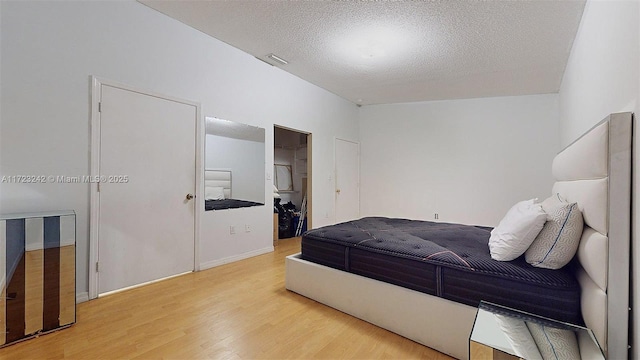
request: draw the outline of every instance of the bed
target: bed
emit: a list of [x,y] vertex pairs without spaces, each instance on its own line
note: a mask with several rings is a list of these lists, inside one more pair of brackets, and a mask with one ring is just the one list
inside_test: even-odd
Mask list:
[[264,205],[263,203],[239,199],[234,199],[232,196],[232,174],[231,170],[206,169],[205,172],[205,180],[204,184],[205,190],[205,210],[218,210],[240,208]]
[[[628,358],[629,327],[631,168],[632,118],[631,113],[610,115],[557,155],[553,162],[552,171],[556,180],[550,193],[560,195],[568,201],[575,202],[583,215],[584,227],[579,236],[579,245],[572,266],[567,267],[566,290],[577,285],[579,292],[566,298],[577,295],[576,304],[562,304],[553,300],[542,300],[543,306],[530,312],[537,313],[556,308],[579,306],[579,318],[569,313],[546,313],[548,317],[574,322],[582,322],[591,329],[607,357],[618,359]],[[303,240],[306,261],[300,253],[286,258],[286,287],[290,290],[389,330],[454,357],[464,359],[469,357],[468,341],[477,308],[476,300],[462,300],[442,290],[440,282],[444,275],[433,277],[435,284],[410,284],[406,275],[412,271],[397,265],[390,266],[383,254],[395,245],[383,245],[376,256],[371,256],[375,251],[363,251],[347,244],[351,242],[357,243],[363,239],[348,240],[343,237],[345,228],[361,228],[363,234],[384,231],[397,231],[415,236],[410,230],[391,230],[386,228],[390,222],[402,223],[408,220],[371,218],[336,225],[310,232],[307,240]],[[405,253],[399,258],[406,263],[413,257],[433,257],[442,262],[446,261],[436,249],[417,249]],[[379,269],[404,269],[397,272],[405,275],[404,279],[390,280],[385,272]],[[334,238],[326,249],[317,249],[318,243],[317,238]],[[446,267],[427,266],[420,271],[447,272]],[[353,265],[354,258],[360,262],[355,272],[346,271]],[[448,257],[455,258],[462,250],[455,248]],[[449,260],[459,267],[465,266],[461,259]],[[477,227],[468,231],[480,233],[489,229]],[[314,257],[324,252],[329,253],[322,261]],[[532,288],[534,292],[545,293],[539,289]],[[411,227],[414,223],[409,222],[403,225]]]
[[[401,286],[410,289],[475,307],[483,300],[562,321],[577,324],[582,324],[580,308],[580,286],[567,265],[558,271],[530,266],[522,255],[513,261],[496,261],[491,258],[488,246],[491,228],[466,225],[381,217],[369,217],[309,231],[302,238],[301,259],[355,274]],[[543,305],[551,302],[555,305],[551,307]]]

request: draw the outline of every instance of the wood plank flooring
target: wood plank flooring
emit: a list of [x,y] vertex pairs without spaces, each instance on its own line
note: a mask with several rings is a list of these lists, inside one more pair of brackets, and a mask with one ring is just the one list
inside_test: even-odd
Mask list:
[[0,349],[0,359],[266,359],[450,359],[449,357],[397,335],[286,290],[284,286],[285,267],[284,257],[300,251],[300,238],[279,241],[275,252],[195,273],[185,275],[79,304],[77,308],[77,323],[69,328]]

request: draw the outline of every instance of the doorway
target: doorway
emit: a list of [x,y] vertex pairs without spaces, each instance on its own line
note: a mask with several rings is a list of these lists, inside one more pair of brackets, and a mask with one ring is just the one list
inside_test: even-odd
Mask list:
[[94,79],[94,106],[97,99],[97,112],[92,115],[92,177],[100,180],[92,183],[91,200],[91,254],[90,279],[90,298],[195,270],[196,224],[197,153],[199,108],[197,104],[144,92]]
[[312,134],[278,126],[274,126],[274,170],[273,175],[274,193],[274,239],[284,239],[299,236],[306,230],[311,228],[312,181],[311,170],[311,145]]

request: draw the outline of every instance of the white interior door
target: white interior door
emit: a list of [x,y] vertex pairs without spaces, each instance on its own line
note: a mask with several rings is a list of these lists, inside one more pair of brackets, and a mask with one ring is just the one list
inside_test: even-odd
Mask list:
[[336,218],[336,222],[343,222],[359,218],[359,181],[360,177],[359,164],[359,144],[354,142],[338,139],[335,140],[335,166],[336,172],[335,176],[336,190],[335,210]]
[[100,111],[100,150],[99,169],[101,180],[99,191],[98,230],[98,293],[100,294],[194,270],[195,222],[195,200],[187,198],[187,194],[195,194],[197,106],[102,84],[101,88]]

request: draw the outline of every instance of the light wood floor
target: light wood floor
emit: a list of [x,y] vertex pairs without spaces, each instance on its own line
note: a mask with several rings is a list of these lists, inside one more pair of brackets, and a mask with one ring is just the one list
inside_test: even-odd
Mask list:
[[312,358],[323,359],[410,359],[451,359],[446,356],[409,340],[286,290],[284,286],[284,256],[300,251],[300,238],[280,240],[275,252],[207,270],[186,275],[79,304],[77,308],[77,323],[69,328],[0,349],[0,359],[127,359],[252,359],[257,358],[290,359]]

